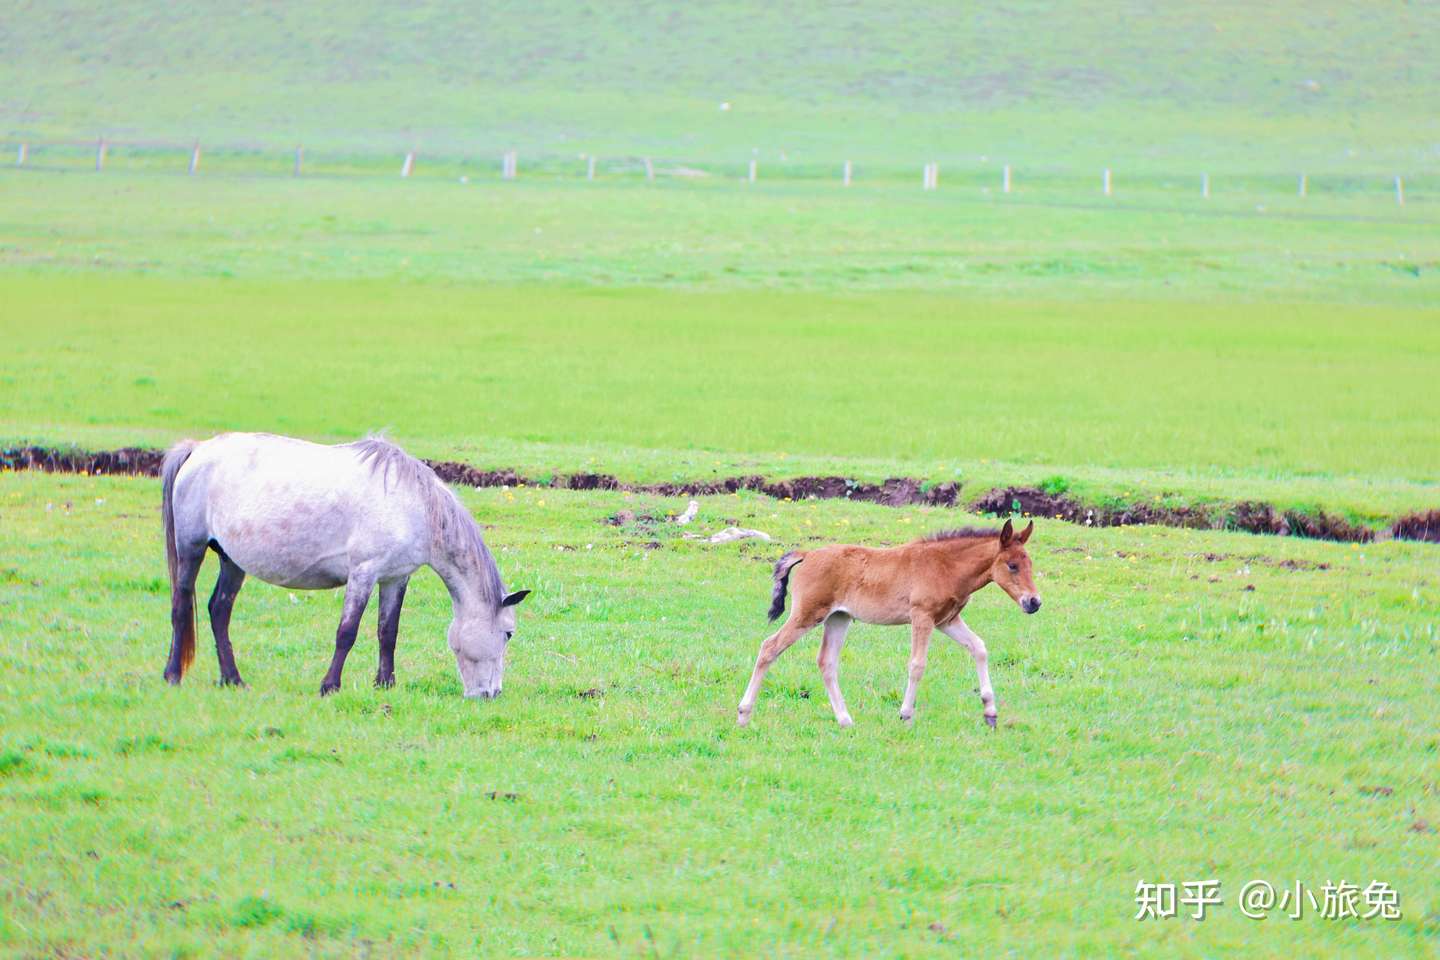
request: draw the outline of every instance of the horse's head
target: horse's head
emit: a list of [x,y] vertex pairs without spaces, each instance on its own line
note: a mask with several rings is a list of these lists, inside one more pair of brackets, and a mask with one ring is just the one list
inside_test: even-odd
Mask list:
[[491,699],[501,694],[506,647],[516,628],[515,608],[531,591],[522,590],[507,594],[498,606],[479,615],[458,616],[451,622],[448,632],[449,645],[454,652],[466,697]]
[[1011,521],[1007,519],[1000,533],[1000,547],[998,555],[991,568],[991,577],[1020,607],[1026,614],[1033,614],[1041,607],[1041,601],[1033,581],[1031,561],[1024,547],[1034,529],[1034,520],[1020,533],[1016,534]]

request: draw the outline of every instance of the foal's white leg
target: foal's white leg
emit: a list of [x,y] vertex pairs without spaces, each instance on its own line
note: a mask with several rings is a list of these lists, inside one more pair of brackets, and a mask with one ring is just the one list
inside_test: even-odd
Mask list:
[[764,677],[769,668],[778,657],[801,636],[808,631],[811,627],[801,627],[792,612],[791,618],[774,634],[769,637],[762,643],[750,681],[738,707],[737,724],[742,727],[748,725]]
[[850,727],[853,723],[838,684],[838,663],[840,651],[853,618],[844,612],[837,612],[830,615],[825,622],[819,657],[819,665],[829,701],[837,721],[841,727]]
[[994,695],[988,671],[988,651],[984,642],[958,615],[952,622],[940,629],[970,652],[975,661],[979,682],[979,690],[984,710],[985,721],[992,728],[996,726],[997,714]]
[[908,666],[908,682],[900,712],[901,720],[908,721],[913,718],[918,685],[926,669],[930,636],[934,629],[933,621],[929,615],[912,614],[912,651]]

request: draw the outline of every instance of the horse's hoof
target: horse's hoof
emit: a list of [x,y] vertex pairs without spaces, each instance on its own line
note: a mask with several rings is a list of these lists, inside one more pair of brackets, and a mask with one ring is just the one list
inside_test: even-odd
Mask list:
[[173,686],[179,686],[181,682],[181,676],[167,671],[164,675],[164,679],[167,684]]
[[842,728],[849,728],[853,726],[853,719],[848,715],[847,715],[837,718],[838,725]]
[[391,688],[395,686],[395,681],[393,677],[383,677],[377,676],[374,682],[375,688],[386,689]]
[[914,716],[913,712],[907,713],[902,711],[900,714],[900,719],[904,722],[908,723],[913,721]]
[[322,698],[334,693],[340,689],[339,684],[322,684],[320,690],[319,694]]
[[750,720],[750,714],[743,711],[737,711],[737,725],[741,727],[747,727]]
[[987,715],[984,719],[989,728],[995,729],[997,724],[997,717]]
[[231,678],[222,678],[218,681],[218,685],[222,687],[232,687],[240,689],[248,689],[248,685],[238,676]]

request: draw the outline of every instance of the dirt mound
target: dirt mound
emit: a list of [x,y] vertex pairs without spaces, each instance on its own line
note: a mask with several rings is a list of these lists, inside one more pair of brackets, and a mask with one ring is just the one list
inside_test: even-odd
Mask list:
[[164,451],[138,448],[123,448],[111,451],[91,452],[67,449],[56,449],[31,446],[0,451],[0,463],[11,470],[39,470],[47,472],[159,476]]
[[1034,517],[1054,518],[1093,525],[1104,525],[1096,515],[1096,511],[1085,507],[1077,501],[1062,494],[1049,494],[1035,487],[1012,487],[994,488],[972,502],[971,508],[974,512],[999,516],[1008,516],[1016,512]]
[[[1262,534],[1365,543],[1376,537],[1372,530],[1319,510],[1312,514],[1297,510],[1280,511],[1270,503],[1244,500],[1224,507],[1173,507],[1143,502],[1119,506],[1088,505],[1062,493],[1050,494],[1037,487],[1009,486],[988,490],[969,505],[976,512],[1002,517],[1018,513],[1094,526],[1159,525],[1197,529],[1230,529]],[[651,484],[627,484],[612,475],[584,472],[542,479],[527,478],[513,469],[485,470],[457,461],[424,461],[447,483],[472,487],[535,486],[574,490],[617,490],[663,496],[699,496],[751,491],[778,499],[846,499],[898,507],[922,505],[949,507],[957,505],[960,488],[956,482],[933,484],[912,478],[895,477],[875,484],[840,476],[811,476],[773,481],[758,475],[733,476],[716,480]],[[29,446],[0,450],[0,468],[68,473],[158,475],[164,451],[132,448],[95,452]],[[1410,514],[1395,521],[1389,530],[1395,538],[1440,543],[1440,510]]]
[[515,486],[526,483],[528,479],[509,469],[492,471],[484,471],[467,464],[451,461],[425,461],[445,483],[475,487]]
[[1400,518],[1391,526],[1390,531],[1395,538],[1435,543],[1440,543],[1440,510],[1432,510],[1427,512],[1418,512]]

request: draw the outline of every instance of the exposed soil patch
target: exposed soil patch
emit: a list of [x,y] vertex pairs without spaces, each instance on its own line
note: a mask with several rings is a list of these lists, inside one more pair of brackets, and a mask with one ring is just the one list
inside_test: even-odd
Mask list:
[[63,450],[32,446],[0,450],[0,463],[12,470],[41,470],[45,472],[158,476],[164,455],[163,451],[138,448],[123,448],[112,451],[91,452],[76,450]]
[[1435,543],[1440,543],[1440,509],[1426,512],[1410,514],[1399,519],[1390,528],[1393,536],[1397,538]]
[[[1314,514],[1278,510],[1270,503],[1246,500],[1219,507],[1168,506],[1143,502],[1123,505],[1088,505],[1062,493],[1052,494],[1035,487],[1010,486],[988,490],[970,503],[971,510],[996,516],[1019,514],[1058,519],[1089,526],[1158,525],[1196,529],[1231,529],[1263,534],[1352,542],[1374,541],[1376,532],[1320,510]],[[954,482],[935,483],[900,477],[873,484],[839,476],[814,476],[775,480],[752,474],[704,481],[639,484],[624,483],[613,475],[587,472],[538,479],[525,476],[512,469],[487,470],[456,461],[424,461],[447,483],[479,488],[522,485],[574,490],[616,490],[661,496],[704,496],[750,491],[781,500],[846,499],[896,507],[922,505],[953,508],[959,501],[960,485]],[[136,448],[97,452],[31,446],[0,450],[0,468],[66,473],[111,474],[158,476],[164,451]],[[1387,531],[1396,538],[1440,543],[1440,509],[1399,517]],[[659,522],[659,518],[623,510],[605,520],[613,526]]]
[[1368,542],[1374,539],[1374,531],[1321,511],[1312,516],[1295,511],[1280,512],[1271,504],[1253,501],[1242,501],[1217,511],[1188,506],[1173,507],[1143,502],[1119,506],[1088,506],[1064,494],[1051,494],[1034,487],[1006,487],[989,490],[970,505],[974,511],[999,516],[1016,514],[1061,519],[1090,526],[1157,525],[1194,529],[1237,529],[1255,533],[1350,542]]

